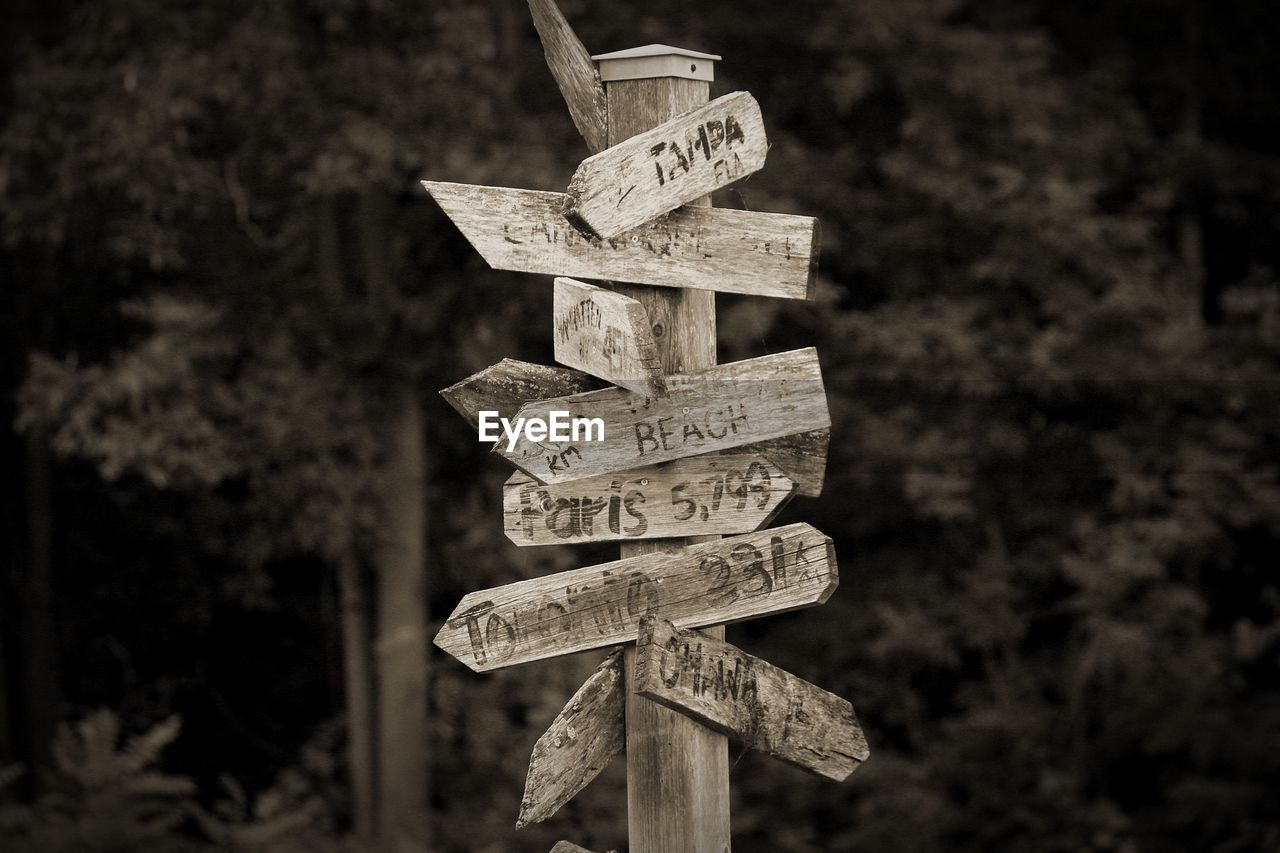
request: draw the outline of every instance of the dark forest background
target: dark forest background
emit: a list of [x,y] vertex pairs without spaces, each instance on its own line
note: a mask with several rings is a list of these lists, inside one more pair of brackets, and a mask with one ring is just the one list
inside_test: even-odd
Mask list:
[[[427,648],[438,622],[468,590],[611,558],[616,549],[516,549],[501,534],[499,489],[508,472],[434,392],[505,356],[550,363],[550,279],[489,270],[415,183],[423,178],[560,190],[586,153],[547,70],[525,4],[514,0],[10,1],[0,31],[0,346],[0,846],[7,851],[345,850],[544,851],[560,836],[600,850],[625,846],[625,783],[620,761],[546,825],[512,830],[531,745],[603,652],[480,675]],[[820,216],[824,241],[817,303],[720,297],[720,360],[817,345],[835,420],[827,486],[821,499],[796,499],[778,522],[808,520],[836,539],[843,584],[827,606],[730,627],[731,641],[852,700],[873,747],[871,760],[838,786],[753,754],[731,754],[737,850],[1280,851],[1280,120],[1276,102],[1280,14],[1272,0],[864,0],[570,2],[561,6],[593,53],[660,41],[723,54],[712,94],[748,89],[761,101],[772,144],[767,167],[717,204]]]

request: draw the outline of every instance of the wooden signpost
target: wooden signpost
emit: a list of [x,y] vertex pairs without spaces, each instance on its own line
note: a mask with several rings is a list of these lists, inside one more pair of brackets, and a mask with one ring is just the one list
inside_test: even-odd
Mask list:
[[672,553],[641,555],[466,594],[446,620],[433,642],[475,671],[485,671],[596,648],[634,641],[641,616],[659,613],[683,626],[716,625],[770,613],[781,613],[826,602],[839,583],[832,541],[809,525],[800,523],[693,545]]
[[598,237],[608,240],[758,171],[764,164],[769,147],[759,106],[751,94],[739,92],[721,97],[699,109],[678,116],[646,132],[638,134],[583,161],[570,182],[565,217]]
[[504,486],[504,532],[516,545],[573,544],[588,542],[751,532],[767,525],[795,492],[795,484],[769,459],[744,453],[693,457],[557,485],[539,483],[523,474],[514,474]]
[[427,181],[422,184],[481,256],[492,268],[558,276],[808,300],[814,293],[819,237],[817,220],[811,217],[732,210],[686,207],[609,241],[583,233],[563,215],[570,198],[561,193]]
[[657,348],[646,312],[640,303],[618,293],[568,278],[556,278],[553,296],[553,336],[556,361],[642,395],[656,396],[666,392]]
[[[480,409],[496,411],[502,417],[513,419],[524,403],[561,396],[567,396],[598,388],[600,383],[580,372],[510,359],[503,360],[441,391],[441,395],[474,427],[478,426]],[[797,494],[808,497],[820,496],[823,487],[830,430],[825,428],[745,445],[730,452],[766,457],[778,465],[797,486]]]
[[614,387],[522,405],[516,417],[526,420],[546,420],[556,411],[567,412],[570,417],[602,420],[604,437],[591,441],[534,441],[524,435],[510,447],[498,442],[493,451],[541,482],[558,483],[750,444],[831,425],[815,349],[805,349],[717,366],[692,375],[667,375],[665,395],[650,398]]
[[[810,348],[716,366],[714,291],[803,299],[813,298],[819,231],[811,217],[711,209],[708,193],[761,169],[768,147],[758,103],[744,92],[709,101],[715,55],[656,45],[591,58],[552,0],[527,0],[550,67],[589,150],[565,194],[423,181],[423,186],[493,268],[556,276],[551,324],[558,368],[506,359],[440,392],[482,435],[494,418],[503,420],[504,437],[493,450],[520,469],[503,487],[504,532],[520,546],[619,541],[621,559],[466,594],[444,623],[434,643],[474,671],[486,671],[590,649],[617,647],[569,701],[533,749],[516,828],[551,817],[621,752],[627,755],[629,853],[730,853],[727,736],[819,775],[840,781],[868,755],[850,703],[725,643],[723,624],[823,604],[839,585],[833,541],[806,523],[767,528],[791,496],[821,493],[831,426],[816,352]],[[601,429],[551,441],[547,426],[563,415]],[[565,840],[552,853],[590,853]]]
[[663,618],[651,615],[641,619],[636,656],[635,692],[683,712],[753,748],[798,767],[836,781],[844,780],[869,754],[867,743],[849,702],[733,646],[699,632],[682,630]]

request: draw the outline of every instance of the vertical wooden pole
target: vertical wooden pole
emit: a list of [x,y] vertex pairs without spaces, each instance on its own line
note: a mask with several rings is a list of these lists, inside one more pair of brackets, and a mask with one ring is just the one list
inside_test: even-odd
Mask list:
[[[728,739],[682,715],[628,691],[626,707],[626,740],[628,795],[629,853],[728,853],[730,846]],[[640,301],[647,309],[665,373],[693,372],[716,364],[716,326],[714,292],[629,285],[617,285],[616,290]],[[709,101],[709,82],[663,77],[606,82],[608,145],[615,144]],[[692,539],[659,540],[621,545],[621,557],[671,550],[716,536]],[[626,684],[633,684],[634,645],[625,654]],[[723,627],[706,629],[714,636],[724,638]],[[694,203],[710,207],[710,197]]]

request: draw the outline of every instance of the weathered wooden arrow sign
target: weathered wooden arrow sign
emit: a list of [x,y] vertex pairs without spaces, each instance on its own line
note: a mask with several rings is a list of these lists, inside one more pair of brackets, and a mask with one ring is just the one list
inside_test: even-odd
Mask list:
[[555,280],[553,296],[553,341],[556,361],[639,394],[655,396],[665,392],[660,359],[646,310],[637,300],[603,288],[562,277]]
[[679,629],[666,619],[650,615],[640,620],[633,690],[782,761],[836,781],[843,781],[869,754],[869,747],[849,702],[729,644],[697,631]]
[[543,46],[547,63],[564,97],[574,123],[592,152],[603,150],[607,145],[607,100],[605,90],[591,56],[552,0],[527,0],[531,15]]
[[625,697],[622,652],[620,648],[609,656],[576,692],[535,745],[532,753],[516,829],[544,820],[552,815],[596,777],[625,746]]
[[651,398],[614,388],[529,403],[517,412],[517,423],[550,422],[553,412],[565,413],[562,418],[596,422],[600,428],[587,441],[585,429],[576,440],[555,442],[522,433],[515,441],[496,443],[493,451],[542,483],[559,483],[715,451],[831,426],[816,349],[808,348],[713,367],[696,374],[666,376],[667,395]]
[[[502,418],[514,419],[519,409],[527,402],[571,395],[599,388],[601,383],[582,373],[563,368],[535,364],[512,359],[503,360],[441,391],[441,395],[474,427],[478,427],[478,412],[483,409],[497,411]],[[830,432],[826,428],[745,445],[733,452],[760,456],[772,460],[797,485],[797,494],[812,497],[822,494]]]
[[657,465],[554,485],[543,485],[518,472],[503,485],[504,532],[516,545],[577,544],[588,542],[741,533],[758,530],[769,523],[795,492],[795,485],[780,468],[767,459],[741,453],[691,457]]
[[446,401],[474,427],[478,427],[480,410],[496,411],[501,418],[513,419],[519,409],[529,401],[576,394],[603,387],[603,383],[579,371],[504,358],[499,362],[484,369],[439,392]]
[[694,545],[674,553],[648,554],[466,594],[434,639],[436,645],[476,671],[486,671],[584,650],[633,641],[641,616],[657,612],[683,626],[715,625],[824,603],[838,586],[838,572],[831,540],[808,524],[796,524]]
[[422,181],[425,188],[488,264],[495,269],[581,278],[798,299],[813,298],[819,246],[818,221],[812,217],[687,206],[610,241],[584,235],[562,215],[569,198],[565,194],[463,184]]
[[614,238],[694,200],[752,174],[763,167],[769,148],[759,104],[748,92],[734,92],[588,157],[577,169],[568,188],[569,203],[564,216],[604,240]]

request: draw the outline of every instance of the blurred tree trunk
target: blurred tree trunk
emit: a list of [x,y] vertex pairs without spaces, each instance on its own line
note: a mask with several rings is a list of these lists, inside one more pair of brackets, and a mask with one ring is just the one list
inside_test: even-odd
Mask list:
[[25,435],[25,501],[27,521],[27,543],[24,575],[21,580],[22,693],[24,709],[24,739],[27,745],[26,757],[32,768],[39,770],[50,766],[52,742],[59,717],[60,692],[58,685],[60,668],[58,650],[53,571],[53,509],[51,464],[43,434],[33,431]]
[[[371,842],[375,836],[375,730],[373,712],[372,636],[369,614],[369,603],[353,533],[345,553],[339,557],[338,578],[342,631],[344,682],[348,752],[348,772],[352,803],[352,817],[355,834],[364,842]],[[329,298],[338,311],[345,299],[345,289],[336,196],[330,195],[321,199],[316,234],[316,253],[318,273]]]
[[1186,62],[1185,101],[1180,139],[1183,154],[1184,174],[1182,180],[1183,205],[1178,224],[1179,253],[1189,285],[1199,298],[1201,321],[1212,326],[1221,320],[1218,292],[1210,286],[1205,267],[1202,209],[1204,200],[1203,119],[1203,103],[1202,60],[1203,36],[1200,28],[1203,16],[1198,3],[1194,0],[1183,6],[1183,25],[1186,48]]
[[[391,355],[388,366],[392,375],[388,391],[376,580],[376,677],[378,710],[379,836],[385,848],[397,853],[429,850],[427,731],[427,706],[425,429],[417,383],[399,372]],[[383,330],[389,330],[395,296],[387,236],[390,232],[391,198],[373,189],[361,196],[356,225],[359,237],[368,297]],[[384,341],[388,351],[393,351],[392,341]]]
[[387,435],[388,456],[384,478],[377,579],[377,635],[376,648],[380,791],[379,825],[382,841],[394,852],[428,850],[427,819],[427,759],[425,557],[426,509],[424,491],[425,482],[424,425],[416,387],[405,381],[393,389]]
[[361,841],[368,842],[375,838],[374,801],[375,797],[373,707],[371,660],[371,640],[367,598],[357,556],[353,551],[341,556],[338,576],[341,613],[349,772],[354,832]]

